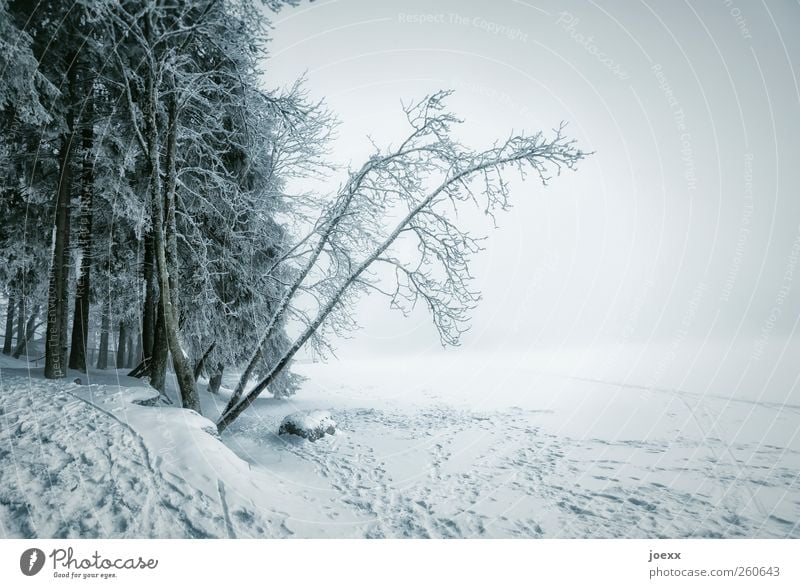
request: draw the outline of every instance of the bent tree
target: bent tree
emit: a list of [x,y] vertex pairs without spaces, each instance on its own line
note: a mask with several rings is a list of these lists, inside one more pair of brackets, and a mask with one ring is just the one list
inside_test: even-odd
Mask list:
[[[471,288],[470,258],[481,249],[480,240],[469,233],[457,215],[470,202],[490,216],[509,207],[509,185],[505,174],[512,171],[524,178],[531,173],[544,185],[564,169],[573,169],[587,154],[565,135],[563,124],[550,134],[515,135],[484,150],[473,150],[459,143],[452,134],[453,126],[462,122],[444,108],[444,100],[450,93],[441,91],[405,108],[410,129],[407,137],[395,148],[376,151],[346,182],[314,224],[312,232],[301,241],[308,244],[295,279],[278,304],[229,403],[216,423],[220,433],[230,426],[279,375],[297,353],[308,341],[322,336],[323,329],[342,330],[353,324],[351,311],[355,297],[371,289],[389,297],[391,306],[408,313],[419,302],[426,304],[443,345],[456,345],[466,328],[469,312],[479,300],[479,293]],[[288,312],[301,319],[304,327],[259,382],[244,394],[254,364],[260,359],[263,344]],[[315,312],[302,311],[297,298],[308,293],[316,302]],[[393,277],[391,286],[385,287],[374,270],[386,265]]]

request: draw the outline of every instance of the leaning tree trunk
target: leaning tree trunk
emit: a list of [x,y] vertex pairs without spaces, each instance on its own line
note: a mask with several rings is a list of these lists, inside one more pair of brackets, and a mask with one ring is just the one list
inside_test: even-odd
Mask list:
[[16,308],[16,303],[13,294],[9,293],[6,317],[6,320],[3,349],[2,353],[8,356],[11,352],[12,342],[14,327],[14,319]]
[[325,228],[304,266],[278,302],[256,348],[240,378],[224,410],[223,415],[234,408],[241,397],[248,382],[262,358],[267,343],[280,327],[284,319],[284,315],[288,308],[291,301],[309,274],[315,266],[333,232],[346,214],[359,186],[363,181],[371,166],[367,165],[361,171],[351,186],[341,206],[340,214],[336,216]]
[[205,370],[205,365],[208,358],[215,348],[217,342],[213,342],[207,349],[202,356],[198,361],[195,366],[194,371],[194,378],[196,382]]
[[103,307],[101,322],[101,329],[97,365],[97,369],[107,369],[108,365],[108,352],[109,342],[110,320],[110,311],[108,302],[106,302]]
[[[217,423],[218,432],[222,433],[237,417],[253,403],[260,393],[267,389],[270,385],[290,363],[295,355],[315,333],[335,307],[340,304],[343,295],[371,265],[378,258],[391,246],[416,215],[426,206],[451,183],[456,182],[473,172],[466,170],[457,174],[441,186],[409,212],[407,216],[398,224],[394,230],[372,253],[356,267],[344,283],[336,291],[318,313],[315,319],[308,324],[302,333],[274,364],[260,382],[255,386],[236,404],[232,398],[224,410]],[[288,302],[284,296],[282,304]],[[270,323],[276,319],[274,315]]]
[[87,372],[86,356],[90,299],[90,276],[92,257],[93,196],[94,182],[94,166],[92,157],[93,141],[93,106],[91,81],[87,90],[87,98],[84,110],[84,121],[82,131],[82,163],[80,208],[80,225],[78,239],[78,245],[81,252],[81,264],[76,285],[71,346],[69,360],[69,368]]
[[217,423],[218,432],[221,433],[245,410],[253,403],[260,393],[267,389],[270,385],[290,363],[295,355],[314,334],[340,300],[341,294],[363,271],[363,266],[355,274],[349,278],[346,285],[340,289],[333,299],[321,310],[316,318],[306,328],[300,336],[271,368],[267,374],[255,387],[250,390],[238,404],[224,410]]
[[[54,243],[48,295],[47,314],[47,325],[45,341],[45,359],[44,376],[49,379],[58,379],[66,376],[66,362],[68,311],[68,290],[70,257],[69,246],[69,225],[71,190],[71,160],[74,131],[74,107],[69,106],[66,113],[67,131],[62,135],[59,157],[59,178],[55,206]],[[71,65],[67,73],[68,85],[67,99],[71,100],[74,96],[76,68]],[[68,63],[72,64],[74,59],[68,58]]]

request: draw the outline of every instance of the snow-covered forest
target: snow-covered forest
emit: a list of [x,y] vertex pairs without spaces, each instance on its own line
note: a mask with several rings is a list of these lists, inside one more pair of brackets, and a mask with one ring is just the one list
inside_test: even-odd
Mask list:
[[[397,96],[403,131],[389,140],[371,139],[369,155],[343,165],[334,147],[338,130],[348,123],[301,76],[289,83],[270,83],[269,58],[274,21],[301,0],[40,0],[0,0],[0,310],[4,319],[0,363],[0,535],[8,537],[531,537],[798,536],[797,454],[786,457],[787,440],[736,437],[749,453],[745,466],[733,458],[717,418],[699,416],[694,401],[650,385],[646,401],[618,404],[659,416],[639,439],[604,436],[603,409],[589,409],[593,421],[558,420],[580,403],[608,397],[614,383],[532,372],[486,398],[506,366],[485,355],[488,376],[436,379],[436,358],[389,362],[343,362],[334,372],[323,368],[342,338],[359,336],[358,303],[366,298],[383,300],[386,313],[423,315],[443,349],[459,346],[482,299],[473,266],[488,245],[473,221],[482,219],[488,232],[510,213],[519,185],[543,193],[596,156],[560,119],[525,131],[497,126],[479,142],[464,140],[463,121],[446,86],[415,97]],[[770,403],[733,404],[710,400],[726,423],[746,422],[756,410],[779,424],[773,434],[782,435],[797,417]],[[745,469],[752,478],[771,468],[762,494],[725,489]],[[515,394],[536,383],[538,397]],[[423,386],[411,376],[430,375]]]
[[[266,18],[255,4],[212,2],[163,5],[157,2],[7,5],[2,26],[9,31],[3,90],[4,139],[3,281],[7,301],[4,352],[17,358],[42,353],[46,379],[64,379],[68,370],[127,368],[163,393],[168,363],[176,376],[182,407],[201,412],[196,379],[208,372],[214,393],[226,368],[243,372],[218,426],[222,431],[265,389],[278,398],[295,393],[291,359],[306,344],[326,345],[325,332],[350,328],[350,299],[369,288],[382,289],[370,276],[372,265],[389,264],[397,279],[386,294],[399,309],[424,301],[445,344],[456,344],[478,295],[469,285],[469,257],[480,249],[478,241],[457,225],[452,212],[473,202],[490,214],[509,205],[504,172],[533,173],[544,183],[585,156],[563,133],[511,136],[480,151],[457,144],[449,131],[459,120],[446,109],[447,91],[433,94],[407,107],[408,133],[394,146],[380,147],[331,194],[287,194],[283,188],[289,177],[325,171],[325,142],[334,122],[321,104],[308,101],[299,82],[287,92],[267,91],[259,84],[259,59],[264,49]],[[410,240],[416,244],[417,254],[399,256],[393,248]],[[285,323],[296,318],[303,326],[298,336],[287,337]],[[302,296],[313,298],[312,309],[295,302]],[[38,330],[45,332],[40,345],[32,345]]]

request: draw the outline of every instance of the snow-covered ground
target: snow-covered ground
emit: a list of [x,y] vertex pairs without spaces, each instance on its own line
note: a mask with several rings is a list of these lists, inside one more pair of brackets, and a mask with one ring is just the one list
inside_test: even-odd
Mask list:
[[[90,385],[45,382],[39,370],[3,357],[0,363],[0,534],[15,537],[800,537],[800,407],[793,403],[658,390],[549,373],[519,361],[473,358],[458,365],[435,357],[306,364],[298,368],[308,379],[300,393],[289,401],[262,397],[218,440],[208,420],[178,408],[141,406],[154,396],[142,383],[111,372],[91,374]],[[338,432],[314,442],[276,434],[284,416],[299,410],[328,410],[337,424]],[[236,378],[229,376],[219,397],[210,396],[201,382],[205,415],[216,416]]]

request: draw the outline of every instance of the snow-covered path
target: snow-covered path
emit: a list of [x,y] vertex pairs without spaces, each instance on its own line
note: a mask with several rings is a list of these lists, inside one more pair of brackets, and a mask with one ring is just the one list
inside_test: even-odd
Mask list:
[[55,391],[30,386],[26,379],[18,376],[4,376],[2,384],[3,403],[0,409],[0,475],[3,481],[0,491],[0,522],[5,536],[30,537],[102,537],[156,535],[169,530],[158,524],[164,520],[154,514],[162,508],[161,497],[167,488],[173,496],[190,490],[169,482],[151,465],[151,457],[140,436],[123,422],[65,390]]
[[60,391],[30,386],[26,378],[12,376],[2,378],[3,403],[0,409],[0,503],[2,531],[6,537],[174,537],[177,529],[186,529],[177,536],[211,536],[220,508],[180,478],[166,475],[158,468],[142,437],[124,421],[86,401],[70,391],[68,384]]
[[[130,403],[152,399],[153,391],[134,382],[133,388],[110,384],[86,386],[43,381],[36,370],[29,377],[23,368],[3,368],[0,375],[0,535],[11,538],[48,537],[56,538],[131,537],[185,538],[288,535],[279,528],[271,528],[270,511],[253,507],[252,500],[237,495],[227,500],[226,476],[239,483],[248,466],[227,451],[219,441],[201,429],[209,422],[192,413],[172,408],[152,408]],[[183,451],[193,455],[194,464],[184,459]],[[201,462],[211,460],[211,469]],[[164,444],[165,435],[173,445]]]

